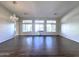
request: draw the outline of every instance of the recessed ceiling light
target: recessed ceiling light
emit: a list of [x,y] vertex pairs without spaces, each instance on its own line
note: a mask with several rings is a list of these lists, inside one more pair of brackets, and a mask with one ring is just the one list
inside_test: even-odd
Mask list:
[[29,14],[25,12],[24,15],[25,15]]
[[57,15],[57,13],[54,13],[54,15]]
[[16,1],[13,1],[13,4],[16,4]]

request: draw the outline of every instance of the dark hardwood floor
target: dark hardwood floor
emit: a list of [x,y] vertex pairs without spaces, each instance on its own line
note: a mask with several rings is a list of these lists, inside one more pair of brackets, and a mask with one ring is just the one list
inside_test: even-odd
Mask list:
[[67,56],[60,53],[62,53],[60,50],[60,45],[59,41],[60,43],[59,38],[60,40],[59,36],[17,36],[19,37],[15,37],[15,38],[2,43],[1,45],[0,43],[0,56],[16,57],[53,57],[57,56],[55,57],[59,56],[57,57],[64,56],[62,57]]

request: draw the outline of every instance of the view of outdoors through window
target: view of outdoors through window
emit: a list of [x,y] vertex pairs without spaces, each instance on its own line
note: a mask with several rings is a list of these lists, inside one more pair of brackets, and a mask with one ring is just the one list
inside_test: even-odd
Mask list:
[[[56,32],[56,20],[34,20],[34,24],[32,20],[23,20],[22,23],[22,32],[32,32],[34,27],[35,30],[33,31],[35,32],[43,31],[48,32]],[[45,31],[45,29],[46,29],[46,30]]]

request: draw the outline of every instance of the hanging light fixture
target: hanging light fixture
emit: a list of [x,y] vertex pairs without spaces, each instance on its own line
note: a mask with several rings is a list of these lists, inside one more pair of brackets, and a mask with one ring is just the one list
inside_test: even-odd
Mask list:
[[[12,16],[10,16],[10,19],[15,22],[15,21],[18,21],[19,18],[18,17],[16,17],[15,13]],[[11,2],[14,4],[14,7],[15,7],[16,1]],[[15,8],[14,9],[15,9]]]
[[10,19],[13,21],[18,21],[19,18],[15,16],[17,15],[13,14],[14,15],[10,16]]

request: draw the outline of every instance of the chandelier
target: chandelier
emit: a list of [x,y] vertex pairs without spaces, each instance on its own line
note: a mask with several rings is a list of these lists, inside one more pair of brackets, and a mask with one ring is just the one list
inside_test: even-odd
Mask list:
[[[10,19],[15,22],[18,21],[19,18],[15,15],[15,12],[11,17],[10,15]],[[13,3],[14,7],[15,10],[15,7],[16,1],[11,2]]]
[[10,16],[10,19],[13,21],[18,21],[19,18],[15,16],[17,15],[13,14],[14,15]]

